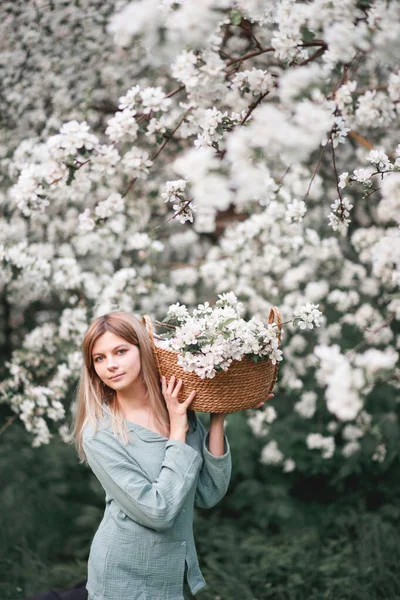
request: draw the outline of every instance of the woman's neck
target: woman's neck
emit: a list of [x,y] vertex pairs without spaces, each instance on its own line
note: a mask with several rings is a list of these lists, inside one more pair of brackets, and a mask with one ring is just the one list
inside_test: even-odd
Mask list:
[[116,394],[116,399],[125,417],[129,420],[129,415],[146,415],[149,411],[149,403],[147,394],[147,390],[144,384],[141,382],[126,389],[117,391]]

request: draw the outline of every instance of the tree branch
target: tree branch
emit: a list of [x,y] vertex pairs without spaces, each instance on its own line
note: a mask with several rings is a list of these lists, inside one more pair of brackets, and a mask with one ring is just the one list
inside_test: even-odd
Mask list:
[[327,147],[327,143],[325,145],[320,153],[320,155],[317,163],[315,167],[311,178],[305,195],[303,198],[303,202],[305,202],[308,197],[313,181],[320,167],[322,160],[323,157]]
[[0,428],[0,436],[18,417],[18,415],[14,415],[9,417],[8,417],[5,424]]
[[242,120],[240,124],[240,125],[244,125],[244,124],[250,116],[251,114],[255,109],[261,102],[270,92],[268,91],[263,94],[260,94],[260,95],[255,102],[251,103],[247,112],[245,116]]
[[[193,108],[189,108],[184,114],[172,132],[168,136],[157,151],[149,160],[154,161],[164,149],[167,144],[172,138],[187,116],[192,109]],[[126,196],[131,189],[138,178],[136,176],[131,182],[123,194],[122,195],[122,199]]]

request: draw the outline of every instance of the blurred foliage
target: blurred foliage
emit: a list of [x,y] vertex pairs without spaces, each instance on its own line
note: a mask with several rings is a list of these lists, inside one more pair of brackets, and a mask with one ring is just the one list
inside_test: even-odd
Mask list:
[[[203,600],[351,600],[390,600],[400,597],[400,576],[397,571],[400,555],[400,508],[397,501],[400,484],[400,468],[397,455],[388,462],[386,470],[358,467],[345,474],[334,470],[333,464],[320,461],[308,473],[297,471],[284,475],[280,469],[259,464],[259,455],[263,442],[252,435],[247,425],[245,414],[229,414],[227,428],[233,456],[233,470],[229,493],[213,510],[196,509],[194,528],[201,569],[208,585],[195,596]],[[71,587],[86,578],[86,563],[91,541],[104,511],[104,492],[89,469],[79,464],[74,448],[56,439],[48,446],[33,449],[23,426],[16,421],[0,435],[0,495],[2,506],[0,516],[0,600],[18,600],[42,591]],[[0,407],[0,417],[6,417],[6,407]],[[209,418],[201,416],[207,426]]]

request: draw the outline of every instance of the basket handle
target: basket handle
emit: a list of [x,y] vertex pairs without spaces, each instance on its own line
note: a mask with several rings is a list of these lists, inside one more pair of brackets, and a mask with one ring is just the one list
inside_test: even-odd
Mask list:
[[160,376],[162,375],[161,368],[158,357],[158,354],[155,345],[153,331],[150,317],[147,315],[143,315],[142,318],[142,322],[145,326],[148,333],[151,345],[151,346],[157,365]]
[[279,310],[276,306],[272,306],[270,310],[268,320],[269,325],[275,321],[278,326],[278,336],[279,344],[281,344],[281,336],[282,324],[281,315]]

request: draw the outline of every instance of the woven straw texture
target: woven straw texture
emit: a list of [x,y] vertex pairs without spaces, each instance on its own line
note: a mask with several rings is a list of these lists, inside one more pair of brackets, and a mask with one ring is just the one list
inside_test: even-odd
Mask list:
[[[200,412],[231,413],[246,409],[253,408],[259,403],[267,400],[268,394],[272,392],[278,373],[278,361],[274,366],[270,360],[264,359],[255,364],[247,355],[240,361],[234,360],[226,372],[218,372],[213,379],[201,379],[197,374],[184,371],[177,363],[177,352],[156,346],[154,340],[152,326],[149,316],[145,315],[141,318],[148,331],[160,375],[164,375],[169,380],[171,376],[175,375],[176,379],[182,379],[182,385],[179,396],[181,401],[185,400],[192,390],[196,390],[196,396],[190,405],[191,409]],[[279,328],[278,339],[281,344],[281,316],[277,307],[272,307],[269,314],[268,323],[276,322]]]

